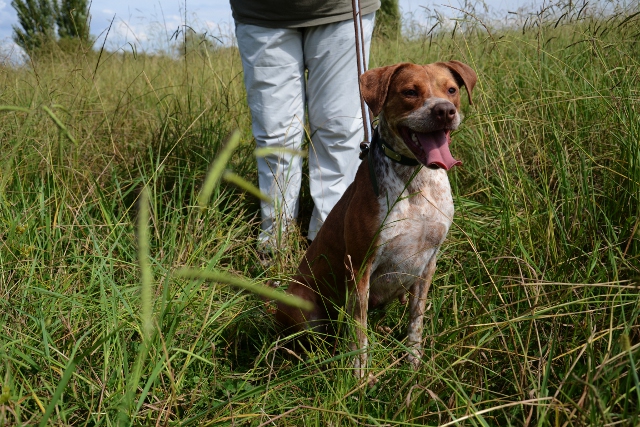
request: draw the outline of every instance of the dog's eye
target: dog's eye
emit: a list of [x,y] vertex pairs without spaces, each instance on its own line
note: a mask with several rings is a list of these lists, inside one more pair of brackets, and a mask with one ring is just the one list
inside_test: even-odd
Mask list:
[[413,90],[406,90],[402,92],[403,94],[404,95],[408,97],[417,97],[418,95],[417,91]]
[[453,95],[454,94],[455,94],[457,89],[453,87],[452,87],[448,89],[448,93]]

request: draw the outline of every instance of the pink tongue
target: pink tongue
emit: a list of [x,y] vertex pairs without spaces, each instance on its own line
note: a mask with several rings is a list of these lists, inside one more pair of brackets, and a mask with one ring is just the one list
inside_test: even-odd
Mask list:
[[448,170],[455,166],[463,164],[452,157],[449,148],[450,141],[449,134],[444,131],[435,131],[437,132],[425,133],[415,133],[426,156],[425,166],[436,166]]

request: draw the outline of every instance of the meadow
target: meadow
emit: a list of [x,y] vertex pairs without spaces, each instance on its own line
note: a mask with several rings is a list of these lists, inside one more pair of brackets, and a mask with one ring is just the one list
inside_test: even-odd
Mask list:
[[[271,307],[250,291],[229,285],[233,277],[247,285],[264,285],[272,279],[285,283],[304,252],[304,226],[270,266],[261,265],[256,249],[258,199],[227,180],[215,182],[205,206],[201,206],[204,181],[233,131],[239,130],[239,144],[224,166],[248,181],[256,183],[255,157],[239,57],[235,47],[194,49],[182,57],[79,49],[72,54],[53,51],[23,65],[0,65],[0,425],[158,425],[339,426],[343,425],[568,426],[640,425],[640,48],[640,7],[637,2],[607,14],[569,2],[531,15],[517,26],[497,27],[464,13],[454,27],[413,29],[409,37],[373,42],[370,67],[405,61],[420,63],[456,59],[471,65],[479,75],[473,107],[464,102],[465,121],[452,137],[451,153],[464,164],[449,173],[456,209],[455,220],[440,254],[425,321],[425,354],[421,368],[413,372],[405,361],[406,306],[396,303],[370,316],[370,374],[378,380],[373,386],[354,378],[346,334],[335,347],[319,340],[306,352],[289,348],[270,315]],[[220,280],[192,279],[178,273],[185,268],[204,270]],[[304,191],[302,218],[309,215],[311,200]]]

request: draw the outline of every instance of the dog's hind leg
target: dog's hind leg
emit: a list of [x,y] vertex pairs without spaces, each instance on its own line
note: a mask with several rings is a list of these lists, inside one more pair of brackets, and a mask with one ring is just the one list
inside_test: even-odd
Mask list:
[[436,266],[437,250],[435,250],[425,269],[421,278],[416,281],[410,290],[409,303],[409,312],[410,316],[408,328],[408,341],[407,345],[409,349],[408,359],[414,369],[416,369],[420,366],[423,353],[422,342],[423,337],[424,317],[427,296],[435,271]]

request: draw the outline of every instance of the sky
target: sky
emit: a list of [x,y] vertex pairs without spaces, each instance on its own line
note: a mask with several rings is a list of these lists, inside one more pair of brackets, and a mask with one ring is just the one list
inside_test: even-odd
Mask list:
[[[180,26],[185,16],[185,0],[164,0],[133,2],[125,0],[93,0],[90,7],[91,21],[91,35],[96,36],[100,46],[111,23],[111,27],[105,46],[112,51],[119,48],[151,51],[168,47],[171,36]],[[187,21],[195,30],[228,38],[233,34],[233,21],[228,0],[186,0],[186,13]],[[17,25],[17,15],[11,4],[11,0],[0,0],[0,61],[4,56],[16,54],[16,47],[11,38],[13,25]],[[418,21],[427,18],[425,7],[434,8],[447,12],[455,13],[448,5],[459,7],[463,0],[400,0],[401,11],[405,17],[409,16]],[[506,16],[508,10],[515,10],[521,6],[541,4],[543,0],[484,0],[496,16]]]

